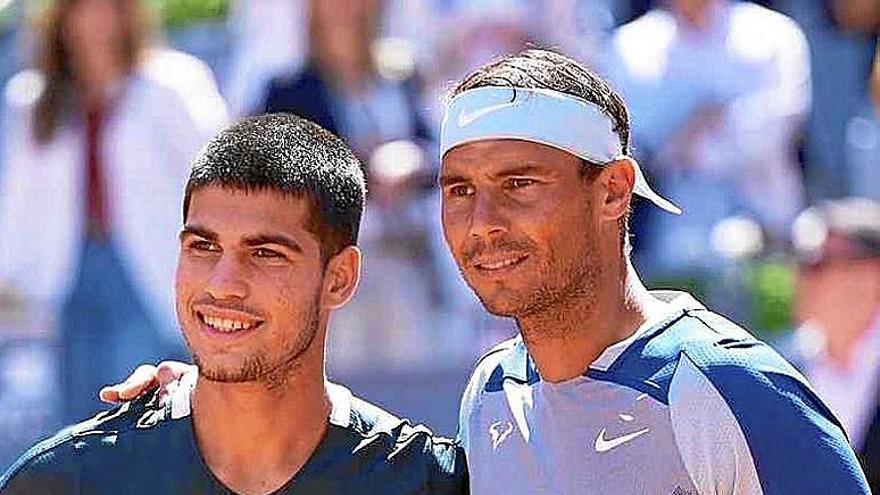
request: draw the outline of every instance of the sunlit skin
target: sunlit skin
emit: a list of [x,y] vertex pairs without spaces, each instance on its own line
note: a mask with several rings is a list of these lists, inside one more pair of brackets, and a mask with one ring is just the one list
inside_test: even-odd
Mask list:
[[[264,378],[304,352],[316,338],[318,304],[323,277],[319,240],[300,224],[310,212],[306,201],[297,201],[283,209],[269,209],[275,198],[268,194],[250,195],[214,188],[194,192],[188,219],[180,237],[181,248],[177,276],[178,316],[186,339],[203,376],[218,381],[243,382]],[[204,322],[206,318],[228,319],[241,322],[251,328],[226,334],[215,330]],[[249,208],[239,207],[245,201]]]
[[580,175],[578,158],[552,148],[522,142],[511,141],[499,146],[481,143],[461,147],[450,152],[445,160],[441,183],[443,191],[443,210],[446,239],[466,280],[491,313],[506,316],[526,316],[571,297],[592,298],[601,267],[598,262],[595,209],[591,203],[593,184]]
[[552,147],[517,140],[489,140],[459,145],[444,156],[441,176],[443,224],[446,241],[466,281],[491,313],[514,317],[542,376],[549,381],[561,381],[580,375],[605,347],[630,335],[661,303],[648,294],[630,265],[621,242],[621,222],[629,207],[635,176],[632,164],[626,159],[609,164],[601,170],[581,174],[581,159]]
[[319,238],[307,228],[312,210],[309,200],[272,191],[247,192],[211,186],[195,190],[180,238],[181,248],[176,282],[178,318],[200,374],[192,399],[194,429],[201,454],[215,476],[238,493],[268,493],[283,486],[306,462],[326,431],[330,407],[324,383],[324,345],[329,312],[347,302],[357,286],[361,255],[356,247],[347,247],[324,263]]
[[815,265],[804,265],[799,268],[796,281],[795,316],[799,321],[822,331],[826,339],[826,349],[831,360],[843,370],[857,364],[853,362],[856,349],[871,329],[880,311],[880,260],[870,258],[858,260],[832,255]]

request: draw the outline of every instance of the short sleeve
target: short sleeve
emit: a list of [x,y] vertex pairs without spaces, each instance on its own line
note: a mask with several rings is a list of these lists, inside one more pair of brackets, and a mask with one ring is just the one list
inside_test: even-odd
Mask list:
[[[750,366],[751,361],[741,360],[734,353],[719,360],[711,348],[683,354],[670,385],[670,407],[675,437],[685,465],[700,494],[762,494],[766,495],[801,494],[866,494],[870,493],[863,473],[841,427],[827,408],[800,378],[781,367],[776,371],[766,367]],[[783,360],[768,350],[768,361]]]

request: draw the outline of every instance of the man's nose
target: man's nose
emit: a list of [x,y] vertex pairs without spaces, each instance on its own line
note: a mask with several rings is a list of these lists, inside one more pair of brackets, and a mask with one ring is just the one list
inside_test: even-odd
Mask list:
[[507,232],[509,226],[506,217],[503,212],[503,205],[500,199],[494,195],[487,193],[484,193],[475,195],[471,218],[470,233],[471,237],[484,238],[490,238]]
[[249,288],[246,276],[246,269],[241,262],[239,262],[233,254],[224,254],[214,266],[206,291],[216,300],[229,299],[243,299],[248,296]]

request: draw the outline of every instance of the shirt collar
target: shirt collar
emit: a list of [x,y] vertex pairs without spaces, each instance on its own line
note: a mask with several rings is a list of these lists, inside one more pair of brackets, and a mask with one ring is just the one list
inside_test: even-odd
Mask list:
[[622,353],[636,341],[647,334],[652,334],[657,330],[665,327],[689,310],[704,309],[706,308],[688,293],[676,291],[649,291],[652,296],[666,304],[666,307],[650,317],[630,336],[607,347],[589,367],[591,369],[606,371]]
[[325,383],[328,396],[331,403],[331,411],[329,419],[330,423],[343,428],[348,428],[351,421],[351,409],[352,395],[349,389],[341,385],[326,381]]
[[[607,347],[594,362],[590,364],[589,369],[607,370],[620,355],[633,343],[646,335],[650,335],[667,326],[673,321],[679,318],[687,311],[705,309],[703,305],[689,294],[678,291],[649,291],[652,296],[668,304],[667,308],[650,318],[629,337]],[[514,340],[511,348],[493,372],[489,382],[497,381],[498,378],[511,379],[518,383],[531,385],[541,380],[535,364],[520,336]]]
[[[186,372],[181,379],[168,385],[169,391],[169,399],[166,405],[167,413],[171,419],[178,419],[191,415],[191,399],[199,374],[195,372]],[[352,393],[345,387],[325,380],[325,386],[331,405],[331,410],[329,418],[330,423],[346,429],[351,423]]]
[[522,340],[521,336],[517,336],[511,349],[495,369],[490,380],[497,377],[500,372],[502,379],[511,379],[521,384],[534,384],[540,380],[535,363],[529,354]]

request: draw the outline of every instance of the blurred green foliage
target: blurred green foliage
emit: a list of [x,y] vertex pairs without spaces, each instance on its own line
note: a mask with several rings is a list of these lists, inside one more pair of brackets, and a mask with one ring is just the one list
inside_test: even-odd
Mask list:
[[792,264],[784,260],[764,260],[756,263],[748,267],[746,275],[751,299],[752,314],[752,320],[757,328],[761,329],[765,338],[773,336],[778,336],[791,328],[792,322],[791,316],[795,289],[795,272]]
[[[792,328],[792,313],[795,290],[795,269],[790,260],[778,257],[771,257],[746,262],[741,265],[742,287],[736,290],[745,291],[748,313],[741,323],[751,332],[763,339],[771,341],[779,337]],[[648,286],[654,289],[682,290],[688,292],[700,301],[707,302],[711,306],[711,291],[708,286],[711,279],[696,274],[691,276],[663,277],[652,277],[648,282]]]
[[10,0],[0,0],[0,31],[4,30],[11,26],[11,22],[14,18],[13,11],[13,2]]
[[[221,20],[226,18],[230,9],[231,0],[140,0],[145,4],[153,8],[158,13],[158,18],[164,26],[173,27],[179,27],[195,22],[209,20]],[[33,14],[51,4],[53,0],[25,0],[26,9]],[[5,13],[8,17],[10,8],[0,8],[0,27]],[[0,6],[4,5],[4,0],[0,0]],[[250,1],[261,1],[259,0],[246,0]]]
[[217,20],[224,19],[228,14],[230,7],[231,0],[150,0],[155,6],[159,14],[159,17],[165,26],[174,27],[179,27],[194,22],[206,20]]
[[706,279],[695,274],[693,275],[665,276],[654,276],[646,281],[646,285],[652,290],[670,290],[687,292],[699,301],[708,301],[708,293]]

